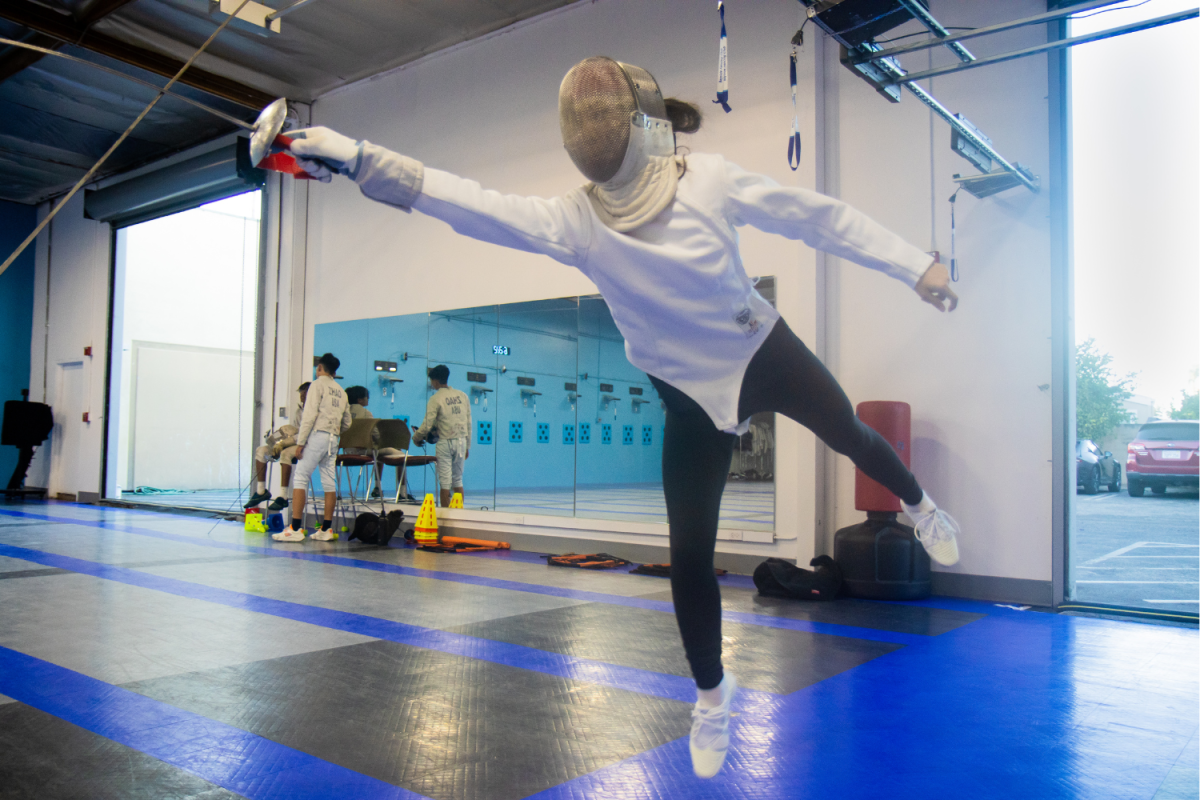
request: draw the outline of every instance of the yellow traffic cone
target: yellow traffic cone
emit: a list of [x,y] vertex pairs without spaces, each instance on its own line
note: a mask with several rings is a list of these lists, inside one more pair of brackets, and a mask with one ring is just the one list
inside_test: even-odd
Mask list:
[[449,508],[456,509],[463,509],[463,498],[462,493],[454,493],[450,503]]
[[414,527],[414,538],[418,546],[427,545],[436,545],[438,540],[437,522],[434,498],[432,494],[426,494],[418,515],[417,521]]

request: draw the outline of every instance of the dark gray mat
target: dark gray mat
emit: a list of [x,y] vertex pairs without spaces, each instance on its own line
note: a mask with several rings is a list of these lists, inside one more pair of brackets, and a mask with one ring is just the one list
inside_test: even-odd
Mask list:
[[689,705],[543,674],[383,641],[379,641],[214,670],[131,683],[124,688],[260,735],[350,769],[439,800],[517,800],[688,734]]
[[48,576],[52,575],[75,574],[68,570],[56,568],[37,568],[33,569],[5,572],[0,572],[0,580],[20,578]]
[[0,707],[0,799],[9,800],[232,800],[242,797],[190,773],[26,705],[11,702]]
[[[690,677],[691,671],[684,654],[676,621],[671,613],[601,604],[583,605],[531,613],[453,628],[454,632],[663,673]],[[741,686],[786,695],[898,649],[900,645],[725,622],[722,629],[724,666],[735,674]]]
[[[892,632],[934,636],[956,629],[984,617],[986,615],[959,611],[846,598],[840,598],[832,601],[814,602],[760,596],[755,589],[721,586],[722,606],[724,610],[859,627]],[[671,591],[667,590],[641,596],[647,599],[671,601]]]

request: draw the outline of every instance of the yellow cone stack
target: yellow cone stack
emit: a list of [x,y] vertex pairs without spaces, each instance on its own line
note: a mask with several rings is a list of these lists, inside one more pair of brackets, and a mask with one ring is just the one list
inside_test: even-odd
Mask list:
[[434,498],[432,494],[426,494],[418,515],[414,530],[414,539],[418,545],[432,545],[437,544],[438,538],[437,522]]
[[463,497],[461,493],[454,493],[450,503],[449,508],[456,509],[463,509]]

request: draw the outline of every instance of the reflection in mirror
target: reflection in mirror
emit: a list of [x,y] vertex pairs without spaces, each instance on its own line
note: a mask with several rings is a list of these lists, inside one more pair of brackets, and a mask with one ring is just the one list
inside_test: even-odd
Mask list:
[[[546,300],[316,325],[314,352],[331,351],[342,360],[342,385],[369,385],[375,417],[405,419],[414,430],[423,420],[430,395],[427,369],[442,363],[450,369],[449,385],[468,394],[472,419],[470,454],[464,466],[464,505],[468,508],[518,513],[657,523],[667,522],[660,471],[666,411],[648,376],[626,360],[625,343],[603,299],[599,295]],[[749,431],[738,439],[721,508],[720,525],[726,528],[771,530],[774,526],[775,419],[769,412],[751,418]],[[427,493],[437,496],[436,469],[429,466],[408,469],[408,490],[418,501]],[[760,278],[756,289],[774,304],[774,278]],[[396,496],[396,476],[385,473],[382,486],[388,498]],[[375,373],[374,362],[396,363],[396,372]],[[413,447],[411,455],[435,455],[435,446]]]
[[574,429],[576,421],[575,406],[564,385],[574,382],[576,373],[578,301],[575,297],[499,305],[499,340],[497,402],[502,434],[496,445],[496,510],[520,513],[569,516],[575,515]]

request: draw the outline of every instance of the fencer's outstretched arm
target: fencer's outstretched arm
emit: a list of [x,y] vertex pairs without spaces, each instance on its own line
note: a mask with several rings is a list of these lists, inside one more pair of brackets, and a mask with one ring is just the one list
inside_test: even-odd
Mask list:
[[[287,134],[296,138],[291,147],[301,166],[320,179],[328,180],[331,173],[321,162],[337,167],[337,171],[353,179],[366,197],[406,210],[414,209],[447,222],[458,233],[487,242],[519,250],[547,255],[567,265],[576,266],[586,245],[591,223],[580,207],[561,198],[548,199],[510,195],[484,189],[476,182],[438,170],[427,168],[420,162],[368,142],[358,142],[325,128],[311,128]],[[322,159],[315,162],[305,156]]]
[[941,276],[946,270],[930,256],[842,201],[806,189],[782,186],[765,176],[748,172],[729,162],[725,162],[729,214],[734,225],[750,225],[761,230],[802,241],[814,248],[886,274],[913,288],[923,299],[942,310],[941,300],[950,299],[952,309],[958,299],[948,288],[948,275]]

